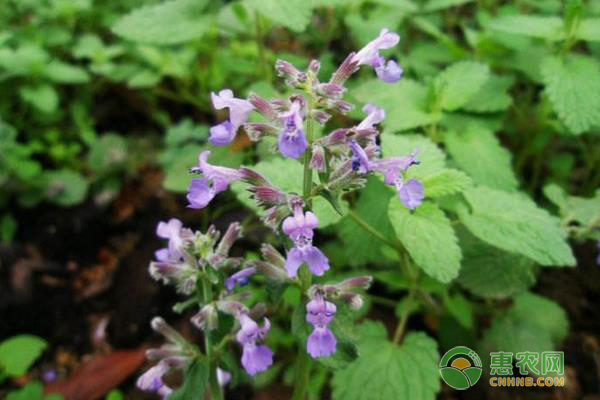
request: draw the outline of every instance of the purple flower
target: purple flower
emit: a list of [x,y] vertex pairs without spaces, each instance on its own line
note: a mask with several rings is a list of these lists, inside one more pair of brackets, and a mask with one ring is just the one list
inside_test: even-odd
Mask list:
[[411,210],[413,210],[421,204],[424,197],[424,189],[422,184],[418,181],[414,179],[411,179],[406,182],[400,179],[396,183],[396,189],[401,202],[404,206]]
[[226,384],[230,382],[232,376],[229,372],[217,367],[216,372],[218,384],[223,387],[223,386],[228,385]]
[[357,130],[372,130],[377,129],[373,126],[380,123],[385,119],[385,110],[374,105],[370,103],[364,106],[363,110],[367,115],[363,121],[359,125],[354,128]]
[[336,339],[332,332],[327,327],[333,318],[336,312],[336,305],[327,301],[318,293],[314,299],[309,302],[306,307],[307,312],[306,317],[307,322],[313,325],[314,329],[308,338],[307,343],[307,352],[314,358],[328,356],[335,352],[336,348]]
[[211,165],[206,161],[211,152],[207,150],[199,154],[199,163],[198,167],[191,168],[189,172],[196,173],[201,173],[204,177],[200,179],[193,179],[188,189],[187,198],[190,204],[187,207],[199,209],[206,207],[217,194],[227,189],[229,184],[233,181],[239,180],[243,178],[243,173],[239,170],[230,168]]
[[600,240],[598,240],[596,244],[597,245],[598,253],[596,260],[596,263],[599,267],[600,265]]
[[318,218],[310,211],[303,213],[301,207],[295,207],[293,216],[288,217],[283,221],[282,228],[283,232],[287,235],[294,241],[296,241],[303,237],[309,239],[313,239],[313,231],[319,224]]
[[233,129],[231,122],[227,120],[223,122],[210,128],[209,133],[210,131],[210,143],[214,146],[224,146],[232,142],[235,137],[236,133]]
[[403,70],[394,60],[390,60],[386,62],[383,57],[378,57],[372,64],[375,69],[378,78],[384,82],[389,83],[394,83],[400,80],[403,74]]
[[258,340],[262,340],[270,328],[270,322],[266,317],[262,328],[245,313],[241,313],[238,318],[241,327],[236,336],[237,341],[243,346],[242,357],[241,361],[244,368],[249,375],[254,375],[267,369],[273,363],[273,353],[267,346],[255,344]]
[[158,261],[177,260],[183,257],[184,239],[182,235],[182,222],[176,218],[172,218],[167,222],[159,222],[156,229],[157,236],[164,239],[168,239],[168,248],[159,250],[155,254]]
[[354,140],[350,140],[348,144],[352,151],[352,169],[360,174],[364,174],[370,171],[370,163],[367,155],[363,148]]
[[283,222],[282,227],[283,232],[294,242],[294,246],[288,253],[285,263],[285,267],[290,278],[296,276],[298,268],[304,263],[307,264],[311,273],[317,276],[323,275],[325,271],[329,269],[329,262],[327,258],[319,249],[312,245],[312,239],[314,235],[313,230],[318,226],[319,222],[316,216],[310,211],[303,213],[302,208],[299,204],[294,207],[294,215],[286,218]]
[[215,146],[223,146],[229,143],[234,139],[238,129],[247,119],[249,114],[254,108],[252,104],[246,100],[233,97],[233,92],[229,89],[223,89],[217,94],[211,92],[211,99],[214,107],[219,110],[229,107],[229,120],[215,126],[210,129],[210,142]]
[[235,285],[243,286],[247,284],[249,280],[248,278],[252,275],[256,273],[256,267],[249,267],[241,270],[231,276],[225,280],[225,285],[226,289],[230,292],[237,286]]
[[359,66],[368,64],[375,68],[378,77],[383,81],[387,83],[393,83],[400,79],[402,75],[402,69],[393,61],[386,62],[384,58],[379,54],[379,50],[385,49],[389,49],[397,45],[399,41],[399,35],[386,29],[382,29],[378,37],[370,42],[352,57],[352,62]]
[[140,390],[155,392],[159,390],[164,384],[162,380],[162,376],[168,371],[169,367],[165,362],[159,362],[148,370],[137,379],[136,385]]
[[330,268],[328,259],[318,248],[309,243],[303,244],[297,244],[288,253],[285,266],[289,277],[295,277],[300,266],[304,263],[306,263],[311,273],[316,276],[322,276],[326,270]]
[[282,133],[279,135],[278,144],[279,149],[282,155],[286,157],[297,159],[303,154],[308,146],[308,144],[303,131],[303,119],[301,111],[302,103],[296,100],[297,101],[293,101],[289,111],[279,116],[282,118],[284,127]]

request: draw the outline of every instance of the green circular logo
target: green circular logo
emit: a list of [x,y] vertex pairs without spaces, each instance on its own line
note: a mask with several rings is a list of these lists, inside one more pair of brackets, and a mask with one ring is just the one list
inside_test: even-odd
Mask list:
[[476,384],[482,373],[482,365],[481,360],[475,352],[467,347],[461,346],[457,346],[445,353],[439,364],[440,372],[442,379],[451,387],[458,390],[464,390]]

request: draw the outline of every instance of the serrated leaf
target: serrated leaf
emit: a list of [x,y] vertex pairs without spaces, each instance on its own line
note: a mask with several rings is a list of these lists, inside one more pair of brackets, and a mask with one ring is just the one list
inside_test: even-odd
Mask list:
[[173,44],[182,43],[202,37],[210,24],[210,18],[203,10],[209,0],[169,0],[158,4],[146,6],[136,9],[118,20],[111,29],[114,33],[126,39],[138,42],[153,44]]
[[587,41],[600,42],[600,18],[593,18],[589,19],[584,19],[579,22],[575,36],[579,39]]
[[25,374],[30,367],[41,354],[47,346],[47,342],[41,338],[31,335],[18,335],[5,340],[0,343],[0,374],[6,374],[15,377]]
[[458,213],[461,221],[473,234],[485,242],[506,251],[526,256],[544,266],[574,266],[576,261],[559,225],[559,220],[551,215],[545,210],[540,208],[526,196],[519,193],[510,193],[486,187],[476,187],[463,192],[472,210],[460,209]]
[[564,40],[566,37],[563,20],[559,17],[551,16],[519,15],[513,15],[509,16],[503,16],[493,20],[489,23],[488,27],[496,31],[545,39],[556,41]]
[[450,131],[446,133],[443,138],[447,150],[459,167],[468,173],[476,182],[491,187],[511,191],[517,190],[518,184],[516,177],[512,169],[510,152],[501,146],[498,140],[491,131],[471,125],[459,133]]
[[424,9],[426,11],[435,11],[466,4],[471,2],[474,0],[430,0],[425,4]]
[[[265,177],[274,185],[285,192],[303,193],[303,168],[301,164],[293,161],[279,158],[266,161],[262,161],[250,168],[256,171]],[[342,217],[327,200],[321,197],[313,198],[313,207],[312,211],[316,214],[319,220],[319,229],[339,221]],[[264,211],[257,206],[254,200],[250,199],[250,194],[247,190],[247,185],[240,183],[234,183],[231,187],[239,200],[245,205],[256,212],[260,216],[264,215]],[[346,207],[345,202],[342,202],[342,207]]]
[[372,103],[386,110],[386,118],[383,123],[387,131],[393,132],[406,130],[435,123],[440,119],[441,115],[432,113],[426,108],[427,98],[427,90],[424,86],[417,82],[409,79],[404,79],[393,85],[387,84],[378,80],[370,80],[357,87],[353,92],[353,94],[357,100],[363,103]]
[[333,391],[332,396],[333,400],[370,400],[393,399],[433,400],[440,389],[438,368],[439,356],[436,342],[423,333],[415,332],[407,335],[401,346],[378,340],[369,341],[362,345],[360,357],[346,368],[336,371],[332,381]]
[[510,297],[518,293],[525,291],[534,284],[536,279],[534,264],[530,259],[516,254],[505,252],[478,239],[463,229],[458,231],[459,243],[463,253],[463,259],[460,272],[457,281],[460,285],[474,294],[481,297],[499,299]]
[[512,103],[512,98],[508,92],[514,81],[514,78],[510,76],[505,76],[491,75],[482,86],[480,89],[463,108],[468,111],[482,113],[505,111]]
[[197,358],[186,368],[183,385],[169,396],[169,400],[200,400],[204,399],[204,394],[208,386],[209,376],[209,364],[207,360],[203,358]]
[[449,282],[457,276],[460,268],[461,250],[457,243],[457,238],[449,220],[436,204],[426,201],[413,211],[406,209],[399,201],[391,201],[389,208],[389,216],[397,236],[417,265],[429,275],[445,283]]
[[[393,191],[386,187],[382,181],[374,177],[369,177],[367,184],[361,191],[359,199],[354,208],[354,212],[360,216],[368,224],[387,237],[394,238],[394,231],[388,216],[387,210],[390,200],[395,197]],[[380,239],[373,236],[358,225],[350,216],[346,216],[341,221],[339,227],[339,236],[345,244],[344,251],[347,255],[349,263],[356,266],[362,265],[372,262],[380,262],[383,257],[381,250],[383,244]]]
[[451,65],[447,68],[436,78],[435,83],[437,97],[436,101],[442,109],[452,111],[456,110],[466,105],[473,96],[478,92],[489,77],[489,68],[487,65],[471,61],[462,61]]
[[489,329],[484,332],[482,347],[486,353],[493,351],[520,352],[524,351],[537,352],[550,351],[556,348],[566,336],[568,331],[568,321],[565,311],[556,303],[546,298],[530,293],[524,293],[515,297],[512,307],[495,317]]
[[583,226],[592,226],[600,221],[600,189],[597,189],[593,198],[586,198],[568,195],[561,187],[555,184],[551,184],[544,187],[543,191],[547,198],[559,207],[562,219],[570,222],[574,221]]
[[562,59],[558,57],[549,57],[542,62],[541,69],[543,80],[546,86],[545,90],[552,104],[555,111],[568,128],[576,135],[587,131],[593,126],[600,126],[600,65],[596,59],[580,55],[570,54]]
[[461,192],[472,185],[472,181],[470,177],[461,171],[453,169],[444,169],[423,179],[422,182],[424,186],[424,192],[426,197],[431,198],[440,197]]
[[303,32],[309,23],[311,18],[313,5],[312,1],[298,0],[288,0],[284,1],[276,0],[246,0],[246,3],[253,9],[261,13],[262,15],[276,23],[291,29],[296,32]]

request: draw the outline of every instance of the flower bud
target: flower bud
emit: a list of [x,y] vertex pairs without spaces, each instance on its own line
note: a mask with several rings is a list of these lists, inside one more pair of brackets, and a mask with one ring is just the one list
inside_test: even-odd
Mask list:
[[332,116],[328,113],[323,111],[317,110],[313,110],[311,114],[315,121],[317,121],[320,125],[324,125],[329,119]]
[[230,224],[226,232],[223,236],[216,250],[216,253],[225,256],[229,255],[229,251],[234,242],[242,236],[242,227],[239,222],[235,222]]
[[287,275],[284,269],[272,264],[268,262],[257,260],[250,261],[247,265],[251,265],[257,269],[261,273],[266,276],[273,281],[282,282],[288,279]]
[[286,80],[286,84],[291,87],[298,87],[307,80],[306,74],[295,67],[290,63],[286,61],[281,60],[277,60],[275,64],[275,68],[277,72],[278,76],[282,77]]
[[317,60],[314,59],[310,61],[308,69],[309,69],[309,71],[315,75],[319,72],[320,66],[320,62]]
[[271,125],[259,123],[247,123],[243,125],[250,140],[255,142],[259,141],[262,137],[269,136],[277,136],[279,132],[277,128]]
[[216,308],[214,304],[207,304],[197,313],[191,318],[191,322],[199,329],[206,331],[215,330],[218,326],[218,314]]
[[266,208],[269,207],[287,204],[287,198],[286,194],[272,187],[268,186],[253,186],[247,190],[252,193],[251,198],[255,200],[259,206]]
[[248,98],[248,101],[253,105],[257,112],[261,114],[269,120],[273,121],[277,120],[278,116],[276,111],[270,103],[261,97],[254,93],[251,93]]
[[318,142],[314,142],[312,146],[312,156],[310,160],[310,164],[309,164],[311,168],[321,172],[325,171],[325,152],[323,147]]
[[339,100],[342,96],[346,89],[346,88],[340,85],[333,83],[322,83],[317,86],[317,93],[333,100]]
[[342,63],[335,72],[330,79],[330,83],[336,84],[342,86],[345,82],[354,72],[358,70],[358,63],[354,59],[355,52],[351,52],[348,56]]
[[186,343],[186,340],[173,328],[168,324],[166,322],[163,318],[159,317],[154,317],[151,322],[152,329],[164,336],[167,340],[173,343],[178,344]]
[[262,255],[267,261],[275,266],[280,268],[284,268],[285,263],[285,259],[280,252],[275,249],[272,245],[264,243],[261,247],[261,251]]

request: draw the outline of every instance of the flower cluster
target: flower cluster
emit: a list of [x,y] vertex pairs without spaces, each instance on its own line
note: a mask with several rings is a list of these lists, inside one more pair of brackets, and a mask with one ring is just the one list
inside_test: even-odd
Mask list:
[[[250,168],[227,168],[209,163],[210,151],[201,152],[197,166],[190,168],[190,172],[198,175],[189,186],[187,196],[190,208],[203,209],[233,182],[242,181],[258,206],[264,209],[263,222],[282,237],[285,256],[269,243],[261,246],[262,259],[246,261],[229,255],[230,248],[243,232],[239,223],[231,224],[222,238],[213,226],[203,233],[184,228],[179,220],[158,223],[157,236],[168,241],[166,247],[156,252],[156,260],[150,264],[150,274],[156,279],[175,286],[179,292],[191,298],[182,304],[195,304],[192,300],[200,298],[199,310],[191,319],[192,324],[205,332],[205,354],[210,355],[211,333],[220,330],[224,314],[236,321],[232,332],[222,338],[219,349],[234,338],[241,347],[241,364],[250,376],[265,371],[273,362],[274,354],[264,342],[270,329],[270,320],[265,317],[266,307],[260,303],[251,309],[242,304],[247,298],[241,289],[257,273],[280,285],[298,285],[302,290],[302,305],[306,310],[306,322],[312,326],[312,332],[306,339],[306,350],[313,358],[331,356],[337,347],[335,316],[341,306],[355,311],[364,304],[359,291],[368,289],[372,279],[367,276],[354,277],[338,283],[310,285],[311,276],[321,277],[331,268],[328,258],[314,243],[319,220],[311,208],[313,197],[322,196],[336,207],[343,194],[364,187],[366,174],[380,174],[386,184],[394,187],[402,204],[411,210],[419,206],[424,197],[423,184],[408,176],[410,167],[419,164],[416,150],[407,156],[381,158],[379,126],[385,119],[385,111],[373,104],[363,106],[364,119],[352,127],[334,129],[319,137],[314,137],[314,123],[325,126],[335,113],[345,114],[355,106],[343,99],[346,80],[364,64],[373,67],[378,78],[392,84],[402,78],[402,70],[395,61],[383,58],[379,51],[393,48],[400,41],[397,34],[384,29],[380,35],[356,53],[350,53],[326,83],[317,79],[321,64],[313,59],[305,72],[285,61],[277,60],[275,67],[277,72],[295,92],[287,98],[267,100],[252,92],[247,99],[236,98],[230,89],[211,94],[212,105],[218,110],[228,110],[229,118],[210,128],[210,144],[222,147],[232,142],[241,129],[254,141],[273,136],[276,149],[284,158],[301,161],[304,165],[303,194],[286,192]],[[158,363],[141,377],[137,384],[143,389],[156,391],[164,395],[170,391],[161,379],[169,370],[187,365],[199,350],[168,329],[168,345],[149,353]],[[261,114],[263,122],[248,122],[251,112]],[[225,371],[213,367],[211,378],[225,377]],[[312,180],[313,171],[318,173],[319,185]],[[298,273],[304,265],[306,274]]]

